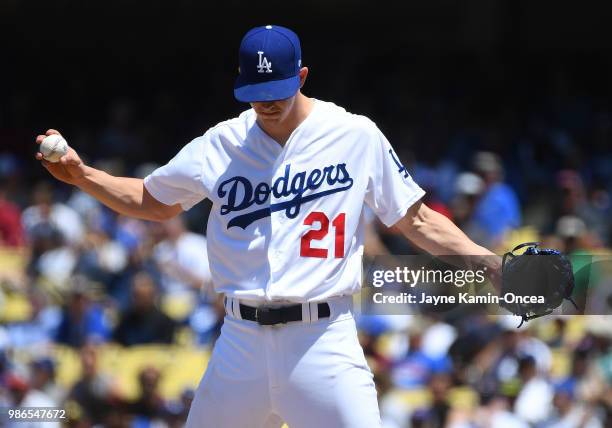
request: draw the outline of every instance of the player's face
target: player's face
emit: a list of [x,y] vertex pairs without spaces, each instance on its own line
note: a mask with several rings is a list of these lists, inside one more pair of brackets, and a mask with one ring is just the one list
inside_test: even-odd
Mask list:
[[294,104],[296,96],[294,96],[283,100],[278,100],[266,102],[256,102],[250,103],[251,107],[255,110],[259,120],[270,123],[281,122],[288,116]]
[[[299,90],[295,95],[287,99],[264,102],[254,102],[250,103],[251,107],[255,110],[259,121],[263,122],[270,126],[281,123],[290,115],[296,103],[297,98],[300,93]],[[307,67],[302,67],[299,72],[300,80],[300,89],[304,84],[309,71]]]

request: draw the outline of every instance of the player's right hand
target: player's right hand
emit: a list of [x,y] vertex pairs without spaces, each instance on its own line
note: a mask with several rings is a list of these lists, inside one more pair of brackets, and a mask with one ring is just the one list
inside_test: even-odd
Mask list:
[[[75,185],[85,176],[86,167],[74,149],[69,146],[66,154],[60,158],[59,162],[54,163],[44,160],[42,153],[37,152],[35,156],[54,178],[67,183]],[[35,142],[39,145],[45,137],[54,134],[61,135],[56,129],[50,129],[46,131],[45,135],[38,135]]]

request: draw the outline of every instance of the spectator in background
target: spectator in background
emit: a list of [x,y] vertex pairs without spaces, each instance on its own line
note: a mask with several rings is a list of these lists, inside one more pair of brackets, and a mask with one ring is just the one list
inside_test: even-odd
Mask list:
[[107,291],[119,310],[125,311],[131,303],[131,290],[134,277],[143,271],[147,272],[154,279],[156,284],[159,284],[161,275],[152,256],[154,247],[162,239],[158,236],[161,224],[147,222],[120,216],[117,219],[117,226],[114,236],[114,241],[119,243],[127,252],[127,263],[111,283],[105,284]]
[[[604,245],[609,246],[612,242],[612,226],[609,220],[612,215],[612,178],[607,183],[602,181],[596,182],[590,186],[588,193],[588,202],[592,209],[593,215],[597,220],[597,224],[594,226],[594,230]],[[610,189],[605,187],[610,185]]]
[[562,241],[560,250],[567,254],[571,254],[578,251],[587,249],[591,246],[588,242],[587,231],[587,227],[583,220],[575,216],[567,215],[558,219],[556,226],[556,234]]
[[172,343],[174,338],[175,324],[171,319],[158,308],[156,302],[158,299],[156,288],[152,278],[146,272],[141,272],[134,277],[132,287],[132,298],[131,303],[126,312],[121,315],[121,318],[113,334],[114,339],[119,343],[125,346],[128,346],[151,343]]
[[407,355],[393,366],[392,371],[392,381],[397,387],[405,389],[417,389],[427,385],[432,375],[439,374],[448,373],[452,368],[451,362],[447,355],[437,356],[427,355],[422,349],[422,333],[417,325],[411,328],[411,330],[409,338],[409,349]]
[[32,253],[29,262],[28,273],[31,278],[36,279],[41,279],[50,283],[56,288],[60,290],[64,290],[70,276],[73,272],[77,262],[78,254],[73,248],[67,245],[60,230],[55,226],[49,222],[43,221],[30,228],[28,232],[28,236],[31,246]]
[[188,321],[191,316],[198,312],[198,323],[209,324],[197,326],[200,332],[211,328],[216,321],[216,316],[212,304],[217,297],[213,292],[211,285],[211,275],[208,263],[206,238],[200,234],[191,232],[186,229],[184,216],[179,216],[158,225],[159,243],[153,248],[153,259],[160,274],[160,280],[162,295],[162,305],[168,315],[179,322]]
[[91,342],[97,343],[108,341],[111,332],[110,327],[102,306],[97,303],[92,301],[91,294],[93,285],[86,277],[80,276],[75,276],[72,280],[71,288],[67,303],[63,311],[62,316],[56,337],[57,342],[65,344],[74,347],[80,347]]
[[448,426],[449,418],[451,411],[451,407],[448,401],[449,390],[452,385],[450,376],[446,373],[435,373],[428,382],[428,388],[431,394],[432,401],[429,407],[416,412],[413,418],[413,422],[417,422],[419,427],[435,428]]
[[107,219],[108,214],[104,210],[104,206],[98,202],[95,198],[84,192],[79,189],[74,189],[66,202],[67,206],[74,210],[80,217],[85,228],[99,228]]
[[572,362],[571,369],[569,374],[566,378],[561,380],[560,384],[563,384],[566,389],[571,386],[573,392],[575,392],[576,387],[578,387],[583,380],[587,377],[589,365],[589,354],[587,351],[580,349],[576,349],[572,356]]
[[560,198],[558,202],[558,210],[556,218],[560,216],[575,216],[581,219],[595,234],[600,242],[604,242],[608,238],[609,230],[609,214],[606,210],[599,207],[600,203],[594,203],[596,199],[590,200],[587,194],[587,190],[581,177],[576,171],[570,170],[562,170],[557,175],[557,182],[560,192]]
[[145,367],[140,372],[138,377],[140,388],[140,394],[138,398],[128,405],[128,412],[136,416],[136,422],[137,426],[151,426],[146,424],[151,424],[162,420],[167,416],[166,403],[159,391],[159,382],[161,377],[161,373],[157,368],[151,367]]
[[84,236],[84,229],[80,217],[74,210],[63,204],[53,202],[52,188],[47,182],[41,182],[33,189],[33,205],[23,211],[21,220],[28,240],[32,247],[32,254],[28,271],[29,275],[34,278],[40,277],[58,289],[63,290],[76,265],[78,256],[76,248]]
[[118,242],[114,240],[103,230],[99,228],[92,228],[87,231],[82,244],[79,260],[75,270],[79,273],[87,276],[92,280],[103,284],[108,288],[127,266],[128,262],[128,254],[125,248]]
[[118,401],[117,399],[118,395],[112,382],[108,377],[99,373],[97,361],[97,350],[93,345],[89,344],[83,347],[80,352],[82,371],[81,377],[73,386],[68,395],[67,401],[65,404],[66,408],[77,405],[81,414],[80,422],[86,424],[85,426],[104,424],[105,420],[110,413],[111,409]]
[[474,162],[474,170],[482,179],[484,183],[484,191],[475,208],[473,219],[475,224],[487,237],[486,241],[479,243],[495,247],[500,241],[505,233],[512,229],[520,226],[521,222],[520,204],[514,190],[508,185],[503,182],[504,171],[499,157],[491,152],[480,152],[475,155]]
[[[5,382],[9,392],[10,400],[9,406],[13,408],[44,407],[57,407],[59,403],[51,399],[48,395],[43,392],[33,388],[29,383],[25,374],[14,372],[9,373]],[[5,427],[33,428],[37,427],[50,428],[60,427],[59,422],[45,422],[43,423],[35,421],[18,421],[14,422],[10,421]]]
[[202,287],[208,285],[211,280],[211,276],[208,264],[206,238],[202,235],[187,231],[182,217],[179,216],[162,223],[163,239],[154,249],[154,258],[162,274],[161,283],[164,293],[191,298],[198,295]]
[[59,324],[61,319],[61,311],[57,306],[49,304],[49,299],[47,295],[39,290],[33,290],[29,296],[30,313],[28,319],[17,322],[8,322],[6,330],[9,346],[17,348],[28,348],[32,349],[39,347],[48,346],[52,344]]
[[64,240],[71,245],[80,243],[84,236],[84,228],[82,220],[76,211],[64,204],[53,201],[53,193],[51,185],[46,182],[41,182],[36,185],[33,190],[33,205],[25,209],[22,215],[22,223],[27,236],[30,237],[33,228],[41,223],[48,223],[60,232]]
[[56,403],[62,403],[65,397],[65,391],[55,382],[56,369],[56,365],[54,360],[48,357],[42,357],[31,362],[31,387],[44,393],[52,400]]
[[502,395],[495,395],[491,397],[481,397],[481,406],[477,411],[475,417],[476,427],[499,428],[529,428],[530,426],[511,411],[510,400]]
[[361,346],[362,346],[364,354],[373,372],[384,372],[388,371],[391,365],[391,360],[376,349],[376,343],[377,337],[368,331],[360,330],[358,334],[358,338]]
[[482,232],[474,223],[474,214],[478,201],[484,190],[485,185],[483,180],[476,174],[469,172],[464,172],[459,174],[455,183],[455,196],[451,204],[451,209],[453,214],[453,218],[457,225],[471,238],[476,241],[485,241],[486,239]]
[[568,305],[563,305],[563,313],[569,314],[582,313],[586,310],[592,313],[607,313],[607,309],[600,307],[606,300],[606,287],[598,286],[600,276],[597,264],[592,264],[593,250],[597,248],[597,239],[589,231],[586,224],[581,218],[571,215],[566,215],[558,219],[556,226],[556,237],[559,241],[556,248],[568,255],[573,268],[575,284],[572,296],[579,309],[575,310]]
[[522,386],[514,404],[514,410],[517,415],[530,424],[537,424],[545,421],[549,416],[553,395],[553,391],[549,382],[542,376],[538,374],[535,358],[528,356],[520,359],[518,370],[519,376]]
[[0,247],[4,246],[13,247],[21,247],[24,243],[24,237],[21,222],[21,211],[19,207],[8,199],[6,193],[4,180],[0,177]]
[[576,402],[575,391],[575,383],[570,381],[558,384],[555,389],[555,393],[553,401],[554,409],[553,415],[545,422],[541,426],[541,428],[572,428],[576,427],[583,428],[604,428],[600,421],[595,415],[594,410],[588,406],[584,406]]

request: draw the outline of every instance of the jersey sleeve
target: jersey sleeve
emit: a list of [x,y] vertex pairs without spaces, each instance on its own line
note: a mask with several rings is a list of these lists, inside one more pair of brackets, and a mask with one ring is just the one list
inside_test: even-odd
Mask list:
[[167,205],[180,204],[183,210],[188,210],[202,200],[208,197],[208,192],[204,184],[205,147],[208,135],[203,136],[195,139],[182,148],[176,156],[165,165],[158,168],[144,179],[144,185],[148,192],[157,200]]
[[386,226],[390,227],[400,220],[411,206],[423,197],[425,193],[412,178],[399,159],[388,140],[376,126],[370,122],[369,137],[369,148],[368,181],[365,199],[366,203]]

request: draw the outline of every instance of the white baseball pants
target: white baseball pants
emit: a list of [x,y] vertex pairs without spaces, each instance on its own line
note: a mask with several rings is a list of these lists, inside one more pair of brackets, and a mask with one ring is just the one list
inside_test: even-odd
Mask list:
[[271,326],[262,326],[254,322],[241,319],[235,299],[227,299],[227,312],[221,334],[215,345],[209,364],[197,390],[189,414],[186,426],[190,428],[203,427],[226,428],[280,428],[285,421],[290,428],[372,428],[381,427],[375,385],[357,338],[356,326],[352,314],[352,301],[350,297],[329,299],[331,317],[317,320],[316,304],[303,304],[303,321]]

